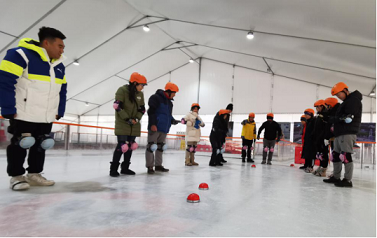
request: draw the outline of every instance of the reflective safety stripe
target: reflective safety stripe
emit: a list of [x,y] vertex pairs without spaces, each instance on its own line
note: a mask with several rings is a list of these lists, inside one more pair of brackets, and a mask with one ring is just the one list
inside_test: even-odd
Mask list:
[[67,82],[65,77],[65,75],[63,79],[57,78],[55,78],[55,83],[60,84],[66,84]]
[[50,82],[50,76],[40,75],[32,74],[28,74],[28,79],[33,80],[43,81]]
[[0,66],[0,70],[10,73],[19,77],[21,76],[23,72],[23,68],[20,66],[12,62],[6,60],[2,60]]

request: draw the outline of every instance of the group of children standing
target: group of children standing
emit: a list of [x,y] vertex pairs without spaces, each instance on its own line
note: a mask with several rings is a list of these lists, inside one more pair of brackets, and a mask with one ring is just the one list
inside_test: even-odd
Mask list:
[[[316,117],[313,109],[306,109],[301,117],[301,121],[303,126],[302,141],[303,147],[302,156],[305,160],[305,165],[299,168],[305,171],[321,177],[326,177],[327,168],[330,160],[333,164],[334,169],[333,174],[323,181],[327,183],[334,183],[335,186],[342,187],[352,187],[353,165],[352,155],[354,146],[356,142],[356,135],[359,131],[361,123],[362,107],[362,94],[358,91],[350,92],[347,85],[343,82],[339,82],[332,88],[331,92],[332,96],[336,96],[342,101],[341,105],[336,98],[330,97],[323,100],[318,100],[313,104],[317,111]],[[320,160],[320,166],[314,171],[313,167],[315,159]],[[341,180],[342,162],[345,167],[345,172],[343,180]],[[329,153],[329,144],[331,149],[331,153]]]
[[[313,104],[317,111],[316,117],[313,109],[306,109],[301,119],[303,126],[302,141],[303,145],[302,158],[305,158],[305,165],[299,168],[318,176],[325,178],[329,160],[333,162],[334,174],[323,181],[327,183],[333,183],[337,186],[344,187],[352,187],[353,164],[352,160],[353,146],[356,142],[356,135],[360,130],[362,107],[361,101],[363,97],[359,91],[349,92],[346,84],[340,82],[333,87],[331,91],[332,95],[337,97],[344,102],[340,105],[337,99],[332,97],[322,100],[318,100]],[[150,175],[157,171],[166,172],[170,170],[162,166],[162,152],[167,149],[165,140],[171,126],[181,123],[186,125],[186,140],[187,144],[185,162],[185,166],[196,166],[195,157],[196,148],[201,136],[200,128],[206,126],[199,114],[200,106],[197,102],[192,104],[190,112],[178,122],[172,115],[172,101],[175,95],[179,90],[177,85],[168,82],[164,90],[160,89],[148,99],[148,143],[146,151],[146,166]],[[115,134],[117,135],[118,143],[114,153],[110,168],[110,176],[119,176],[118,170],[122,153],[125,159],[121,165],[121,173],[131,175],[135,174],[130,168],[132,151],[138,148],[135,138],[141,134],[140,120],[145,112],[144,96],[142,90],[147,83],[146,77],[137,73],[132,73],[130,80],[130,84],[120,87],[116,93],[114,105],[116,119],[115,124]],[[250,155],[255,146],[256,139],[260,140],[260,134],[264,129],[263,148],[263,157],[262,164],[271,165],[275,143],[280,141],[282,131],[279,124],[273,120],[274,116],[271,112],[267,114],[267,119],[258,130],[258,135],[256,131],[255,114],[250,112],[248,119],[242,121],[242,162],[254,162]],[[227,162],[222,155],[225,150],[225,141],[227,134],[230,115],[233,110],[233,104],[229,104],[226,108],[218,111],[213,120],[212,129],[209,137],[212,148],[212,153],[209,166],[221,166]],[[314,171],[313,167],[315,159],[320,159],[320,166]],[[340,179],[343,162],[345,166],[344,180]],[[329,157],[329,144],[332,149]]]

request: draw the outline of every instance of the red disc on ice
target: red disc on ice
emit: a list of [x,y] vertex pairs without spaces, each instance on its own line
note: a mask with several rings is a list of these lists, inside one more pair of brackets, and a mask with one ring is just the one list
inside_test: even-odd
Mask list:
[[290,167],[294,167],[294,164],[291,164]]
[[252,168],[256,168],[256,165],[252,164],[254,165],[251,165]]
[[209,188],[208,184],[206,183],[202,183],[199,185],[199,189],[202,190],[208,190]]
[[194,193],[190,194],[187,198],[187,202],[193,203],[197,203],[200,202],[200,199],[198,194]]

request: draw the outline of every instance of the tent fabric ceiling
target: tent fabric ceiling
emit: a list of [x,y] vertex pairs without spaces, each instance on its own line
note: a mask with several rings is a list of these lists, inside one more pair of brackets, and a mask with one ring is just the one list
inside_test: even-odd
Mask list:
[[[312,1],[290,0],[245,0],[231,1],[221,0],[193,1],[177,0],[114,0],[110,1],[94,0],[50,0],[24,0],[16,1],[0,0],[0,58],[4,57],[7,49],[17,46],[19,38],[28,37],[37,38],[38,27],[47,26],[59,29],[66,35],[67,79],[69,83],[67,113],[78,115],[110,114],[111,112],[104,108],[112,98],[117,88],[126,83],[131,73],[137,71],[145,75],[151,81],[163,83],[174,75],[185,78],[186,70],[175,70],[184,67],[198,73],[198,65],[193,66],[187,65],[188,59],[201,57],[207,59],[254,70],[266,75],[260,78],[271,78],[267,68],[271,66],[272,72],[283,77],[298,79],[289,85],[302,85],[297,80],[326,87],[330,87],[340,80],[346,81],[350,87],[359,89],[364,95],[368,95],[376,86],[376,2],[367,0],[331,0],[327,1],[317,0]],[[246,32],[253,29],[255,37],[252,41],[246,39]],[[141,29],[141,25],[149,23],[151,31],[146,33]],[[158,87],[156,83],[150,85],[156,85],[144,91],[151,93]],[[81,65],[77,68],[72,63],[77,58]],[[163,50],[182,46],[188,46],[181,49]],[[269,86],[265,81],[263,88]],[[85,102],[92,103],[85,107]],[[100,105],[104,105],[95,110]]]

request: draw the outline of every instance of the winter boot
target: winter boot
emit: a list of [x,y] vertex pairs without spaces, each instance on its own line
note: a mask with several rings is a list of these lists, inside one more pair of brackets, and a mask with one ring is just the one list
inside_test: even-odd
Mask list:
[[121,164],[121,174],[130,175],[135,175],[135,172],[129,169],[130,163],[131,162],[125,161]]
[[337,183],[341,181],[340,179],[336,179],[336,178],[332,176],[332,177],[327,178],[329,179],[324,179],[323,182],[328,183]]
[[313,168],[311,167],[307,167],[305,170],[306,173],[312,173],[313,172]]
[[318,174],[321,170],[322,167],[320,165],[317,169],[312,172],[313,175],[318,175]]
[[252,158],[247,158],[247,162],[255,163],[254,162],[254,160],[250,159]]
[[155,171],[166,172],[170,171],[168,170],[170,169],[165,168],[162,166],[155,166]]
[[271,160],[268,160],[267,163],[267,165],[272,165]]
[[242,157],[242,162],[245,163],[246,162],[244,157]]
[[117,170],[118,170],[119,164],[120,163],[114,162],[110,162],[111,166],[110,167],[110,176],[112,177],[116,177],[120,175]]
[[326,174],[327,168],[321,168],[321,170],[315,175],[321,177],[326,177]]
[[338,182],[334,183],[335,186],[340,187],[353,187],[352,181],[348,181],[348,180],[344,178],[344,179]]
[[261,164],[266,164],[266,160],[262,160]]
[[154,174],[155,172],[153,169],[153,167],[148,167],[147,170],[148,168],[147,173],[150,174]]
[[[192,164],[189,157],[186,156],[185,161],[185,165],[188,166],[192,166]],[[187,151],[186,153],[188,153]]]
[[199,164],[194,161],[195,159],[195,154],[196,153],[192,152],[190,154],[190,161],[193,166],[198,166]]

